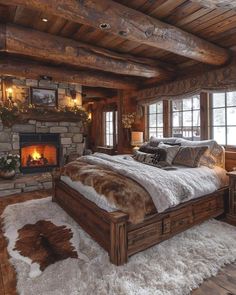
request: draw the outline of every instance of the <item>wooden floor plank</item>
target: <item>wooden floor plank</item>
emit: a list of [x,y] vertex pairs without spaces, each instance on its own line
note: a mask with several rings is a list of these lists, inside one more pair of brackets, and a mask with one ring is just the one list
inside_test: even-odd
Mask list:
[[[236,295],[236,263],[227,266],[221,270],[217,276],[204,281],[202,285],[196,290],[192,291],[191,295]],[[16,288],[16,274],[14,269],[9,262],[9,258],[6,247],[7,247],[7,243],[3,235],[2,231],[2,227],[0,227],[0,295],[17,295]],[[0,198],[0,216],[7,205],[25,201],[33,199],[43,198],[52,194],[50,190],[44,191],[31,192],[13,196]]]

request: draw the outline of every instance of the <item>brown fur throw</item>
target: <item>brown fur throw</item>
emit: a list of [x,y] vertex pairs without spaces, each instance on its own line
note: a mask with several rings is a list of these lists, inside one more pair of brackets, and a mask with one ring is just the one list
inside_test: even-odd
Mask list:
[[111,170],[103,167],[99,165],[94,165],[83,162],[78,160],[70,163],[66,165],[60,169],[60,175],[62,175],[70,177],[72,181],[80,181],[82,184],[93,187],[98,194],[103,195],[107,198],[108,202],[124,212],[129,214],[129,218],[130,222],[135,223],[142,222],[145,216],[156,210],[153,202],[148,192],[139,184],[135,181]]

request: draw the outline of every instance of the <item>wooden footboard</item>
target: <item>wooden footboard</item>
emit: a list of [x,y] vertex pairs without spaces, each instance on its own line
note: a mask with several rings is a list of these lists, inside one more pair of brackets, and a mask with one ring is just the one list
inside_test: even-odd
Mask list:
[[109,253],[110,261],[116,265],[122,265],[128,261],[128,257],[163,241],[187,229],[208,219],[222,215],[225,211],[228,194],[228,188],[224,188],[206,196],[187,202],[160,214],[157,213],[146,217],[142,223],[136,224],[131,224],[128,220],[128,215],[120,211],[110,213],[100,208],[95,204],[61,181],[56,179],[54,183],[54,192],[53,201],[57,202],[68,214],[72,216],[85,231]]

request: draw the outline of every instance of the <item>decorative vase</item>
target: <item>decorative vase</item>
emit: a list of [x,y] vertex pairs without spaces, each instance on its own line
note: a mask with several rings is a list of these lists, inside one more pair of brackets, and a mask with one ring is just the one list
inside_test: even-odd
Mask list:
[[11,179],[15,177],[16,171],[14,170],[10,170],[8,171],[0,171],[0,177],[4,178],[5,179]]

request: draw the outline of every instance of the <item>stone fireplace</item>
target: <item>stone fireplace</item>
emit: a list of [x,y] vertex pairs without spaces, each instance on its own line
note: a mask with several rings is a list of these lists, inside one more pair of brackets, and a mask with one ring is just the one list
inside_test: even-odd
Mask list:
[[60,141],[59,134],[53,133],[20,133],[19,137],[20,143],[20,160],[21,164],[20,169],[22,173],[28,173],[43,172],[52,171],[52,169],[57,167],[61,164],[59,163],[60,155]]
[[[0,197],[12,194],[40,189],[50,188],[52,185],[50,170],[61,165],[66,157],[72,154],[82,155],[84,150],[84,130],[83,123],[78,119],[58,114],[52,117],[44,115],[40,112],[29,119],[18,122],[13,125],[9,126],[4,125],[0,118],[0,155],[4,155],[9,153],[21,155],[21,166],[15,179],[11,180],[4,180],[0,178]],[[73,106],[80,103],[81,85],[78,84],[60,83],[56,81],[28,79],[23,78],[9,77],[0,77],[0,102],[7,100],[6,91],[7,87],[11,87],[13,94],[12,100],[15,102],[28,105],[30,103],[31,87],[56,90],[58,97],[57,102],[59,109],[68,106]],[[72,100],[70,94],[73,89],[76,93],[76,100]]]
[[21,168],[15,179],[11,180],[4,180],[0,179],[0,197],[21,192],[25,192],[52,187],[52,181],[50,171],[55,167],[63,164],[64,158],[69,155],[75,153],[82,156],[85,147],[84,140],[84,128],[82,122],[56,122],[29,120],[28,123],[20,124],[15,124],[11,127],[4,126],[0,119],[0,154],[12,153],[13,154],[21,154]]

